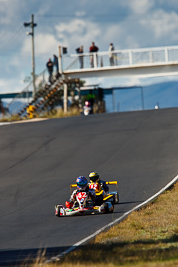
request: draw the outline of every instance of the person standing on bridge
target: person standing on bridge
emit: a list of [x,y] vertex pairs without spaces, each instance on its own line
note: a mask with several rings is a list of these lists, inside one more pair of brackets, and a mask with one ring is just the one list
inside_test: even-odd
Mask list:
[[113,43],[110,43],[108,53],[109,51],[109,56],[110,66],[114,66],[114,52],[113,54],[114,48]]
[[80,46],[80,47],[76,49],[76,51],[78,54],[82,54],[78,56],[80,57],[79,58],[80,68],[83,68],[84,64],[83,63],[83,55],[82,55],[84,51],[83,49],[83,45]]
[[[96,45],[95,47],[95,43],[93,41],[92,44],[89,49],[89,52],[93,54],[90,56],[90,62],[92,69],[94,66],[94,57],[93,53],[96,53],[99,49]],[[97,61],[98,61],[97,54],[95,55],[96,57],[96,63],[98,66]]]
[[53,65],[56,69],[56,78],[60,77],[59,76],[59,69],[58,58],[54,53],[53,58]]
[[53,71],[53,61],[52,63],[51,58],[49,58],[48,63],[47,61],[46,65],[49,75],[49,83],[52,83]]

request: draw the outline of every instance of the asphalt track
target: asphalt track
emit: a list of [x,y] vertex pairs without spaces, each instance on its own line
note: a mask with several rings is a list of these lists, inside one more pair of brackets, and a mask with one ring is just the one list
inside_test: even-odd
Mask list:
[[[57,255],[79,241],[92,234],[105,225],[120,217],[126,212],[144,201],[156,193],[178,174],[177,166],[178,158],[178,108],[168,109],[106,114],[47,120],[38,122],[4,125],[0,126],[0,265],[4,265],[8,261],[15,265],[19,260],[23,260],[28,256],[35,257],[40,249],[46,249],[46,256],[51,257]],[[91,171],[98,171],[103,180],[118,180],[120,204],[115,206],[115,212],[110,214],[90,216],[58,218],[54,216],[54,205],[58,203],[63,204],[70,197],[70,190],[69,186],[80,175],[88,176]]]

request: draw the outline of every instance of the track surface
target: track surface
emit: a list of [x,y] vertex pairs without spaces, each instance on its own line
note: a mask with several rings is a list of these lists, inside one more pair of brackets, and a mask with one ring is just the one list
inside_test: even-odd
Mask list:
[[[0,126],[0,266],[7,260],[14,262],[26,258],[29,254],[34,257],[40,248],[47,248],[47,255],[51,256],[58,254],[120,216],[124,213],[145,200],[157,192],[177,175],[178,149],[178,109],[166,109],[162,110],[155,110],[134,112],[106,114],[59,119],[54,119],[38,122],[25,123]],[[70,196],[69,186],[80,175],[88,176],[91,171],[99,171],[101,179],[118,181],[120,198],[120,204],[116,206],[113,214],[91,216],[58,218],[54,216],[54,205],[58,203],[63,204]]]

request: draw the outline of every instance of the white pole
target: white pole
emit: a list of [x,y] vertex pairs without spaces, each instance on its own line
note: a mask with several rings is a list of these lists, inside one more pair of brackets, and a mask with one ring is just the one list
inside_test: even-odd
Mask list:
[[67,83],[64,83],[64,112],[66,115],[67,111]]
[[31,21],[32,35],[32,68],[33,84],[33,98],[34,98],[36,93],[35,78],[35,59],[34,44],[34,16],[32,13],[31,17]]

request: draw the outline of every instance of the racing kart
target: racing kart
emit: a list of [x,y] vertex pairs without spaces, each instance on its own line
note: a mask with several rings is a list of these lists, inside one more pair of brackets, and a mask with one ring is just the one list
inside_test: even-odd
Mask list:
[[[97,205],[92,201],[87,192],[78,192],[76,195],[76,200],[74,204],[71,208],[66,208],[62,205],[59,204],[55,205],[55,215],[59,217],[62,216],[67,216],[82,215],[106,213],[112,213],[114,210],[114,204],[119,203],[119,196],[117,191],[113,191],[115,192],[108,193],[103,195],[103,200],[101,205]],[[107,182],[107,184],[113,184],[117,185],[117,181],[113,181],[115,182]],[[97,192],[95,197],[99,197],[102,193],[101,192]],[[70,187],[72,188],[77,186],[76,184],[72,184]]]
[[85,101],[85,104],[83,108],[83,113],[86,117],[87,116],[93,113],[93,109],[91,105],[90,101]]
[[89,106],[84,106],[83,109],[83,114],[86,116],[90,115],[91,113],[92,115],[92,108]]

